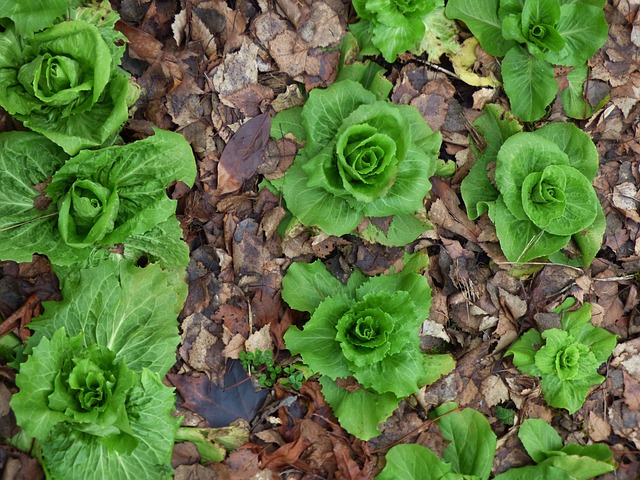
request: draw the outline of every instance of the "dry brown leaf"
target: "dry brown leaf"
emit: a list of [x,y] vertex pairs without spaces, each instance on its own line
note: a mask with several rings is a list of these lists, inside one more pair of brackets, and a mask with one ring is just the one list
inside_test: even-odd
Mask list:
[[250,352],[254,352],[257,350],[265,351],[267,350],[274,351],[273,342],[270,333],[270,325],[265,325],[257,331],[251,334],[245,343],[246,351]]
[[245,123],[231,139],[225,148],[220,158],[218,169],[218,188],[221,194],[231,193],[240,189],[245,181],[253,176],[262,160],[268,142],[271,122],[269,114],[261,114]]

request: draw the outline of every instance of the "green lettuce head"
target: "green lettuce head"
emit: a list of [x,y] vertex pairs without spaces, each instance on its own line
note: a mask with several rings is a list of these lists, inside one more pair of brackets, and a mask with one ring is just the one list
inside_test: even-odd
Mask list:
[[[385,232],[366,230],[360,233],[369,239],[392,245],[401,245],[410,242],[427,229],[426,222],[415,215],[417,211],[424,211],[423,201],[431,186],[429,179],[434,173],[442,136],[430,129],[417,109],[411,106],[395,105],[383,100],[360,84],[351,80],[341,80],[324,89],[315,89],[310,93],[308,101],[297,114],[302,127],[294,131],[300,141],[307,140],[284,179],[283,194],[287,206],[294,216],[304,224],[317,226],[329,234],[340,236],[353,232],[364,217],[374,218],[387,217],[392,221]],[[285,125],[276,117],[271,133],[282,135],[278,130]]]
[[44,135],[59,145],[70,155],[74,155],[82,149],[102,145],[117,133],[128,116],[128,107],[134,103],[138,95],[138,88],[130,81],[127,73],[119,67],[124,48],[125,37],[113,29],[118,16],[106,2],[96,5],[73,9],[70,20],[57,23],[33,35],[20,36],[13,25],[9,25],[0,35],[0,105],[29,128]]
[[[312,371],[319,374],[324,396],[332,407],[342,426],[351,433],[366,440],[379,434],[378,425],[389,417],[401,399],[417,392],[422,386],[432,383],[453,368],[453,359],[447,355],[425,355],[420,349],[418,330],[429,313],[430,291],[426,278],[416,272],[427,260],[420,254],[416,254],[399,274],[367,278],[360,271],[354,271],[346,286],[331,275],[319,260],[311,264],[293,263],[283,280],[283,297],[292,308],[310,312],[311,317],[302,330],[294,327],[287,331],[284,338],[288,349],[294,354],[299,354]],[[350,389],[341,388],[341,382],[352,379]]]
[[589,392],[590,387],[601,384],[606,379],[597,373],[599,366],[607,360],[616,344],[616,336],[601,328],[594,327],[590,322],[591,314],[591,304],[585,303],[579,310],[562,312],[562,329],[552,328],[540,333],[534,329],[528,331],[512,344],[506,355],[513,355],[514,365],[524,373],[541,378],[542,392],[547,402],[553,407],[566,409],[571,413],[576,412],[583,404]]
[[54,265],[65,266],[83,262],[101,250],[124,243],[125,254],[136,256],[144,252],[151,261],[160,261],[166,266],[185,266],[188,261],[188,248],[181,240],[182,232],[175,216],[176,202],[167,196],[166,188],[178,180],[192,186],[195,176],[195,163],[190,146],[181,135],[157,129],[154,136],[122,146],[114,146],[98,150],[86,150],[71,158],[47,138],[32,132],[7,132],[0,134],[0,248],[4,260],[29,261],[34,253],[47,255]]
[[170,416],[174,406],[173,391],[163,385],[158,374],[146,369],[139,372],[133,370],[109,348],[95,344],[84,346],[83,333],[71,338],[66,335],[64,328],[59,328],[51,339],[43,338],[20,369],[15,381],[20,390],[10,401],[18,424],[41,444],[43,461],[50,479],[78,479],[125,478],[130,475],[143,479],[157,479],[170,472],[170,461],[174,436],[180,420]]
[[20,365],[16,383],[20,390],[10,401],[19,426],[41,446],[41,461],[49,479],[92,480],[135,478],[152,480],[172,478],[170,460],[179,419],[172,416],[175,399],[173,391],[162,384],[162,379],[175,362],[175,352],[180,339],[177,318],[186,298],[187,288],[183,271],[163,268],[154,262],[142,268],[120,256],[113,255],[88,268],[76,268],[60,277],[62,301],[44,303],[45,312],[28,325],[33,332],[26,347],[27,360]]
[[[501,113],[491,107],[477,125],[488,141],[496,140],[492,147],[479,154],[477,162],[462,183],[461,191],[470,218],[475,219],[484,211],[488,211],[490,218],[494,221],[499,242],[507,259],[512,262],[526,262],[535,258],[555,255],[573,239],[581,251],[580,262],[584,265],[589,265],[600,247],[605,225],[604,214],[592,184],[599,164],[596,148],[586,133],[569,123],[550,124],[533,132],[520,132],[518,127],[499,117]],[[568,261],[559,254],[552,258],[559,261]]]
[[436,0],[353,0],[353,6],[360,18],[359,22],[350,27],[356,36],[363,55],[376,55],[381,52],[386,62],[393,62],[398,55],[412,49],[424,38],[426,28],[424,18],[436,8]]

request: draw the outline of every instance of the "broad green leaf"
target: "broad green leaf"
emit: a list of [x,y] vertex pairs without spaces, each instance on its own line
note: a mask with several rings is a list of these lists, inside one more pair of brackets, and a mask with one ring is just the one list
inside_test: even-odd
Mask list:
[[[443,365],[429,365],[419,349],[419,345],[409,346],[406,351],[402,351],[394,355],[387,356],[382,360],[360,368],[352,373],[358,381],[365,387],[379,393],[392,393],[399,398],[403,398],[417,392],[424,384],[431,383],[454,368],[453,359],[447,355],[442,356],[447,358]],[[443,367],[443,371],[438,371],[437,367]]]
[[398,291],[408,292],[415,310],[411,318],[407,318],[407,322],[413,321],[416,329],[428,316],[431,303],[431,292],[427,279],[422,275],[415,272],[410,269],[404,269],[400,272],[393,275],[380,275],[370,278],[357,289],[355,295],[358,300],[371,293],[379,293],[384,292],[392,294]]
[[115,29],[115,24],[120,18],[119,14],[114,10],[108,0],[96,0],[85,5],[74,8],[69,12],[69,20],[80,20],[96,26],[111,52],[113,65],[119,65],[126,48],[127,39],[124,34]]
[[555,143],[567,156],[569,160],[568,165],[580,171],[591,183],[597,172],[599,164],[599,157],[595,146],[587,133],[581,130],[573,124],[569,123],[550,123],[532,133],[539,135]]
[[406,18],[405,21],[398,25],[386,25],[381,23],[374,26],[372,39],[372,43],[380,50],[385,60],[390,63],[395,61],[398,54],[408,51],[415,47],[419,40],[423,38],[425,31],[425,25],[421,18]]
[[391,223],[385,232],[370,221],[366,228],[359,234],[362,238],[372,243],[378,243],[383,245],[394,246],[405,245],[412,242],[431,227],[430,223],[412,214],[399,214],[392,217]]
[[502,33],[501,21],[498,17],[498,0],[480,0],[473,2],[466,0],[449,0],[446,7],[446,16],[452,19],[462,20],[477,38],[484,49],[491,55],[500,57],[505,55],[511,48],[515,46],[515,42],[503,38]]
[[80,270],[64,279],[61,286],[63,301],[46,303],[46,313],[33,320],[29,326],[35,330],[34,342],[43,337],[51,338],[60,327],[64,326],[69,337],[84,332],[83,347],[96,343],[103,345],[116,352],[118,359],[123,359],[130,369],[137,371],[147,368],[163,376],[175,362],[175,349],[180,339],[178,332],[177,318],[186,297],[186,285],[182,273],[165,271],[153,264],[140,268],[125,260],[111,258],[98,263],[95,267]]
[[454,472],[468,476],[474,476],[482,480],[487,480],[490,476],[492,464],[496,449],[497,439],[485,417],[480,413],[472,409],[465,409],[461,411],[442,416],[437,422],[445,439],[451,442],[446,448],[442,456],[443,460],[451,464]]
[[561,93],[561,98],[564,109],[568,117],[579,119],[587,119],[592,115],[593,109],[590,104],[585,98],[585,90],[584,85],[588,75],[588,64],[577,65],[567,76],[568,85]]
[[518,432],[518,436],[522,442],[528,454],[536,463],[540,463],[549,457],[551,453],[562,449],[563,443],[559,435],[553,427],[543,420],[539,419],[526,419],[520,427]]
[[62,16],[66,12],[70,2],[69,0],[0,0],[0,7],[1,17],[9,18],[15,23],[17,32],[22,36],[27,36],[52,25],[57,18]]
[[524,121],[531,122],[539,119],[546,113],[546,108],[555,97],[558,87],[554,74],[553,66],[548,62],[540,60],[518,47],[514,47],[506,53],[502,63],[502,72],[505,92],[509,98],[512,110],[515,115]]
[[495,160],[495,156],[484,153],[479,155],[470,171],[461,183],[460,191],[467,210],[468,217],[473,220],[477,218],[483,213],[489,211],[489,204],[494,203],[497,199],[500,193],[494,186],[488,176],[488,172],[489,164]]
[[306,141],[306,132],[302,124],[302,107],[294,107],[277,113],[271,121],[270,137],[274,139],[280,139],[289,133],[293,134],[298,142],[302,142]]
[[346,288],[335,276],[331,274],[319,259],[312,263],[294,262],[289,268],[282,282],[282,298],[291,308],[302,311],[313,313],[318,306],[327,298],[345,292]]
[[42,210],[34,208],[34,203],[41,194],[38,189],[69,158],[60,148],[47,139],[35,133],[14,131],[0,134],[0,248],[2,259],[20,262],[31,261],[33,253],[58,252],[62,255],[68,256],[76,260],[80,258],[73,249],[64,243],[57,230],[57,214],[54,206],[48,206]]
[[560,16],[560,7],[557,0],[526,0],[522,10],[522,23],[524,28],[539,24],[554,25],[558,20]]
[[322,387],[322,392],[327,402],[332,408],[342,427],[348,432],[365,441],[380,435],[378,425],[388,419],[397,407],[400,400],[392,394],[376,394],[363,389],[359,389],[351,392],[337,386],[335,382],[326,376],[322,376],[319,381]]
[[286,347],[293,354],[300,354],[305,362],[313,371],[334,379],[341,377],[348,377],[351,373],[338,341],[336,340],[337,330],[336,326],[338,321],[352,306],[354,302],[344,295],[333,295],[318,305],[311,318],[305,325],[302,331],[295,327],[288,329],[284,336]]
[[401,444],[393,447],[386,453],[386,463],[385,467],[376,478],[376,480],[397,480],[401,478],[404,480],[452,480],[454,478],[451,465],[442,461],[430,450],[422,445],[410,444]]
[[411,51],[416,54],[426,53],[431,62],[438,63],[441,55],[455,55],[460,49],[460,44],[458,40],[459,29],[454,21],[445,16],[444,0],[437,0],[435,9],[422,19],[425,26],[425,32],[423,37],[418,44]]
[[549,465],[537,465],[518,468],[512,468],[503,473],[496,476],[493,480],[564,480],[572,480],[572,477],[562,470]]
[[362,84],[366,89],[375,94],[378,100],[382,100],[387,99],[394,85],[384,76],[386,72],[384,68],[373,62],[368,61],[366,62],[355,62],[348,65],[342,66],[335,81],[347,80],[351,80]]
[[511,345],[505,356],[513,355],[513,363],[520,371],[526,374],[536,376],[540,376],[541,372],[535,365],[535,356],[543,342],[541,335],[536,329],[530,329],[522,335],[515,341]]
[[183,232],[177,219],[173,215],[164,222],[159,224],[149,231],[142,234],[133,235],[124,241],[124,254],[125,258],[131,258],[137,260],[144,256],[152,263],[158,263],[164,268],[186,268],[189,262],[189,247],[182,238]]
[[583,64],[603,45],[606,40],[608,32],[608,26],[602,8],[581,2],[561,5],[561,14],[556,29],[565,43],[565,47],[558,52],[549,51],[545,53],[544,57],[547,61],[557,65],[576,66]]
[[155,480],[172,478],[171,458],[175,434],[181,419],[170,416],[174,408],[175,397],[172,389],[165,387],[157,374],[144,369],[141,374],[140,384],[130,398],[129,413],[132,430],[138,443],[135,449],[129,454],[112,450],[98,442],[96,437],[68,429],[60,428],[42,445],[43,457],[53,479],[78,480],[102,480],[108,478],[116,478],[126,480]]
[[569,242],[571,236],[557,236],[544,232],[528,220],[520,220],[514,217],[500,196],[495,205],[495,213],[491,218],[494,222],[498,238],[504,254],[509,261],[515,263],[525,262],[557,252]]
[[16,384],[21,391],[13,396],[11,403],[18,424],[32,436],[38,439],[43,440],[47,438],[55,425],[66,420],[65,413],[50,409],[48,405],[48,398],[54,388],[54,379],[63,368],[65,359],[69,357],[69,352],[79,351],[83,346],[83,340],[81,334],[72,338],[67,338],[64,329],[60,328],[50,339],[44,338],[34,347],[28,360],[20,366],[20,372],[16,379]]
[[586,456],[568,455],[559,455],[550,457],[543,461],[543,465],[547,465],[555,467],[564,471],[569,475],[571,479],[578,480],[588,480],[608,472],[615,471],[615,466]]
[[310,157],[316,154],[332,141],[345,120],[358,106],[375,102],[377,97],[367,90],[359,83],[348,80],[333,84],[330,88],[312,90],[302,113],[302,121],[307,134],[307,142],[305,148],[306,155]]
[[601,205],[597,209],[596,217],[592,225],[586,229],[573,235],[572,238],[578,246],[581,252],[580,263],[584,266],[590,265],[596,255],[600,250],[602,243],[603,237],[606,227],[606,220]]
[[506,140],[510,137],[522,131],[522,126],[511,112],[504,110],[499,104],[488,104],[484,109],[484,114],[473,122],[473,126],[478,133],[484,140],[483,148],[478,145],[474,145],[477,154],[479,152],[494,158]]
[[572,455],[577,456],[588,457],[592,459],[611,464],[615,464],[612,452],[609,446],[604,444],[581,445],[573,443],[569,443],[562,448],[561,452],[567,455]]
[[529,132],[524,132],[507,139],[498,153],[495,172],[495,182],[501,194],[505,204],[514,217],[520,220],[527,221],[529,218],[523,208],[522,190],[523,184],[528,175],[535,172],[541,172],[549,166],[564,166],[569,164],[569,160],[566,154],[553,142]]
[[591,317],[591,304],[585,303],[582,307],[577,310],[563,312],[562,321],[563,329],[567,331],[578,341],[588,346],[594,355],[598,365],[605,362],[609,357],[616,344],[616,336],[602,328],[595,327],[590,323]]
[[332,194],[321,188],[309,188],[308,183],[308,177],[300,165],[304,160],[300,153],[286,174],[283,189],[287,207],[304,225],[316,225],[330,235],[338,236],[348,234],[356,228],[363,216],[361,212],[353,209],[345,200]]

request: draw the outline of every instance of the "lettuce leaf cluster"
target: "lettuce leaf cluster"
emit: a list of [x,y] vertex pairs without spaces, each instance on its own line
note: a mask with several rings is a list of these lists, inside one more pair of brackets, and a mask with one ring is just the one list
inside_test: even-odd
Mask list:
[[[59,145],[70,155],[75,155],[82,149],[101,145],[115,136],[128,117],[128,109],[138,97],[139,89],[120,66],[126,38],[114,29],[118,16],[107,0],[80,7],[76,2],[55,0],[41,11],[25,0],[1,0],[0,9],[4,16],[0,21],[5,30],[0,33],[0,106],[32,130],[40,133]],[[68,18],[61,16],[68,11]]]
[[[496,438],[486,418],[477,411],[468,408],[458,411],[454,410],[457,404],[446,404],[434,410],[430,417],[441,416],[436,422],[448,444],[440,459],[429,449],[421,445],[409,444],[396,445],[387,452],[385,467],[375,480],[454,480],[468,479],[489,480],[497,443]],[[493,480],[537,480],[542,479],[565,480],[588,480],[599,475],[615,470],[615,463],[609,446],[601,444],[584,446],[573,443],[565,445],[553,427],[539,419],[526,419],[519,428],[518,435],[530,457],[535,461],[536,465],[514,468],[495,476]]]
[[125,260],[113,258],[101,261],[96,267],[79,270],[62,281],[63,302],[46,302],[45,313],[29,325],[36,331],[27,347],[32,347],[28,360],[22,365],[15,381],[21,391],[12,397],[11,404],[18,423],[25,432],[40,442],[44,467],[52,479],[79,479],[130,478],[151,479],[170,478],[171,470],[170,462],[174,439],[180,420],[171,416],[174,405],[174,394],[161,380],[175,360],[175,349],[180,339],[176,318],[186,297],[186,286],[180,274],[162,270],[159,265],[150,265],[143,269]]
[[588,59],[605,43],[608,29],[602,8],[606,0],[479,0],[471,2],[466,0],[449,0],[446,9],[447,16],[464,22],[489,54],[502,58],[502,73],[505,90],[510,100],[513,112],[524,121],[536,121],[545,114],[546,108],[556,96],[558,86],[555,79],[553,65],[584,68]]
[[[581,250],[580,263],[588,266],[599,250],[605,227],[604,213],[592,185],[599,163],[596,148],[586,133],[569,123],[550,124],[533,132],[522,132],[519,123],[504,116],[498,106],[490,106],[474,125],[489,146],[478,154],[477,161],[461,185],[461,192],[470,219],[474,219],[487,210],[495,225],[497,235],[506,258],[512,262],[523,262],[558,253],[572,238]],[[567,261],[558,256],[554,260]]]
[[426,32],[425,19],[436,7],[436,0],[405,0],[401,1],[385,0],[352,0],[353,7],[360,18],[359,22],[350,26],[350,28],[358,40],[362,55],[376,55],[381,53],[387,62],[394,62],[398,55],[412,49],[422,40]]
[[167,197],[166,189],[172,182],[181,181],[191,186],[195,178],[195,162],[190,146],[181,135],[157,129],[152,137],[123,146],[114,146],[99,150],[86,150],[71,158],[60,148],[42,136],[31,132],[8,132],[0,134],[0,248],[4,260],[30,261],[33,253],[45,254],[56,265],[69,265],[87,260],[98,251],[119,244],[125,244],[125,254],[134,256],[144,252],[154,261],[160,261],[166,266],[185,266],[188,261],[188,247],[180,241],[181,229],[175,217],[176,202]]
[[562,316],[562,328],[551,328],[541,333],[534,329],[529,330],[511,345],[506,355],[513,355],[514,365],[523,373],[541,378],[541,385],[544,398],[553,407],[566,409],[571,413],[576,412],[583,404],[589,392],[590,387],[601,384],[606,378],[597,373],[599,366],[607,360],[616,344],[616,336],[601,328],[595,327],[590,323],[591,304],[585,303],[580,309],[573,311],[563,311]]
[[376,82],[377,90],[373,93],[358,82],[346,79],[336,82],[326,89],[313,89],[304,107],[281,112],[273,121],[271,133],[275,139],[293,131],[299,142],[306,142],[284,177],[283,194],[288,209],[302,224],[317,226],[329,234],[338,236],[351,233],[365,217],[372,219],[386,217],[391,221],[381,229],[373,227],[360,233],[368,239],[391,245],[402,245],[412,241],[428,228],[425,221],[414,214],[423,209],[423,201],[431,186],[429,179],[435,172],[437,157],[441,142],[441,135],[431,130],[417,109],[411,106],[397,105],[381,99],[389,93],[385,83]]
[[[401,399],[417,392],[422,386],[430,384],[453,369],[455,361],[447,354],[426,355],[420,350],[419,327],[428,315],[430,306],[430,289],[426,278],[415,272],[423,267],[426,260],[421,254],[416,254],[400,273],[366,278],[359,270],[353,272],[346,285],[335,278],[319,260],[311,264],[293,263],[283,279],[282,297],[292,308],[312,313],[303,330],[293,327],[285,333],[285,343],[292,354],[299,354],[312,371],[319,374],[324,396],[345,429],[360,438],[367,440],[379,434],[378,425],[389,417]],[[355,380],[357,387],[343,388],[348,379]]]

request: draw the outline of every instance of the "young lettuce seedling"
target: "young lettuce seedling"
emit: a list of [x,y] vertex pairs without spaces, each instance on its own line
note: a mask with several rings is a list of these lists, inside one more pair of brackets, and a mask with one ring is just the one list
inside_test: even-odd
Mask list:
[[606,378],[597,373],[598,367],[607,360],[616,344],[616,336],[604,329],[595,327],[590,323],[591,315],[591,304],[585,303],[580,309],[573,311],[563,311],[562,316],[562,329],[552,328],[539,333],[536,329],[529,330],[512,344],[506,355],[513,355],[514,365],[524,373],[541,378],[542,392],[545,399],[551,406],[565,409],[574,414],[583,404],[589,392],[590,387],[601,384]]
[[604,0],[449,0],[446,7],[446,13],[449,18],[462,20],[477,38],[483,48],[491,55],[502,58],[502,73],[505,90],[511,102],[511,108],[516,116],[527,122],[538,120],[545,114],[546,108],[556,96],[558,86],[554,74],[554,65],[576,67],[586,77],[586,63],[605,42],[609,30],[603,12]]

